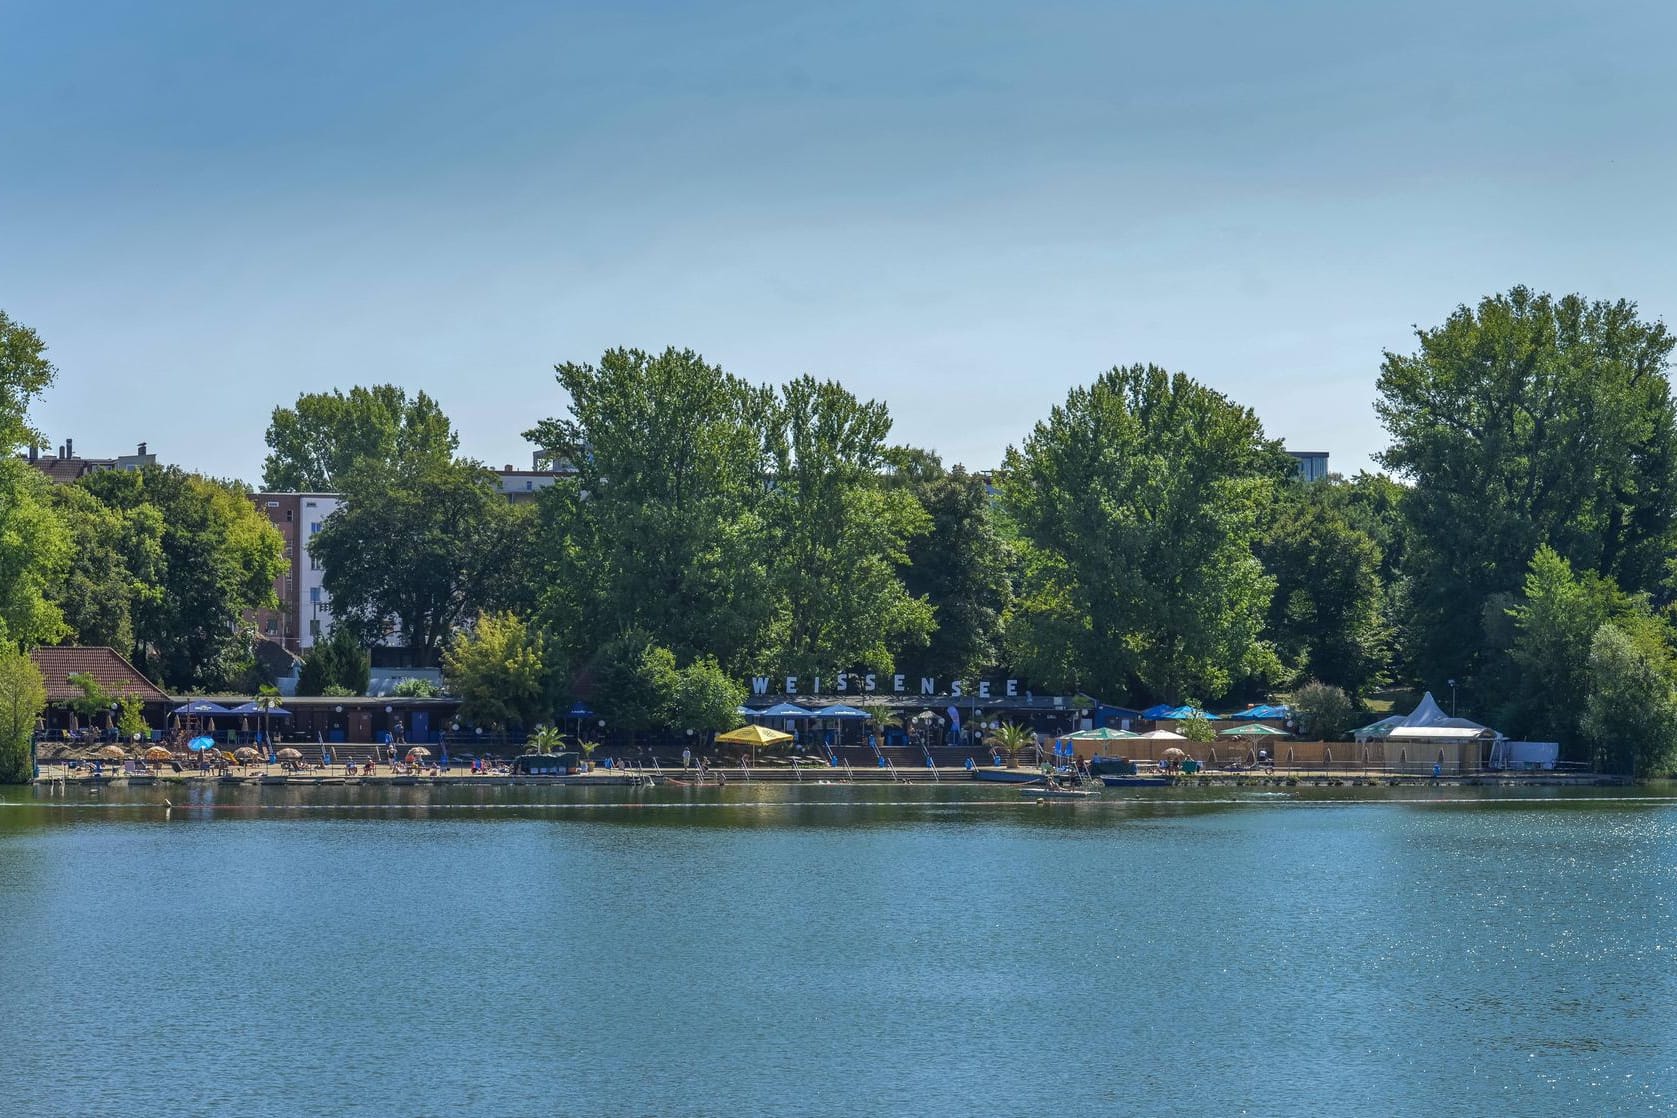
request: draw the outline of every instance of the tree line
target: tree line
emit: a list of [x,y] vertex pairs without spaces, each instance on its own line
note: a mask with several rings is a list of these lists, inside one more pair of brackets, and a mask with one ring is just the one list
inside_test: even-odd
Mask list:
[[[873,671],[960,680],[997,673],[1137,707],[1157,701],[1231,703],[1294,694],[1319,733],[1342,733],[1372,694],[1394,686],[1456,692],[1461,712],[1518,736],[1561,739],[1570,757],[1628,771],[1667,771],[1677,755],[1677,422],[1668,374],[1672,337],[1632,305],[1513,289],[1462,307],[1379,364],[1375,407],[1390,437],[1376,472],[1307,483],[1252,410],[1184,374],[1148,364],[1116,367],[1073,390],[982,475],[892,440],[889,408],[810,376],[757,386],[688,350],[619,350],[554,369],[565,410],[525,432],[537,454],[574,470],[527,502],[509,503],[483,465],[460,456],[450,420],[429,396],[386,384],[306,395],[272,414],[264,486],[342,494],[344,502],[308,545],[323,568],[337,629],[304,664],[312,689],[365,687],[365,648],[395,639],[444,672],[478,722],[533,728],[580,699],[621,730],[730,726],[749,676]],[[239,484],[156,467],[51,486],[14,455],[31,440],[27,404],[53,380],[38,337],[0,318],[0,639],[13,648],[65,639],[113,644],[167,688],[250,689],[255,635],[239,619],[267,599],[284,562],[278,538]]]

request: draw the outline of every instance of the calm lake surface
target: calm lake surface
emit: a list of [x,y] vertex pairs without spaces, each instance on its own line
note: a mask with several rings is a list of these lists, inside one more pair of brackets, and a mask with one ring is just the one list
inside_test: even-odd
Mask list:
[[109,790],[97,796],[0,789],[0,1038],[8,1115],[1086,1115],[1583,1115],[1663,1113],[1677,1109],[1677,803],[1665,794],[1328,789],[1285,796],[1223,792],[1192,800],[1107,795],[1099,804],[1029,805],[996,788],[731,787],[723,791],[490,788]]

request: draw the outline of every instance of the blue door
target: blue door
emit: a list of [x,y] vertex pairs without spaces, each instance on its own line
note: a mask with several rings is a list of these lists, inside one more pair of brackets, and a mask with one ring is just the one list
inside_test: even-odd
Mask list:
[[420,743],[432,741],[429,730],[429,711],[414,711],[411,715],[409,742]]

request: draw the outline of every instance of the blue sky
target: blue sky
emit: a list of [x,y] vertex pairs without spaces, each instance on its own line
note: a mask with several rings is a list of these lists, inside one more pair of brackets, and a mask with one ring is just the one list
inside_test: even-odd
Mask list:
[[1512,284],[1639,301],[1646,316],[1677,320],[1674,6],[1666,3],[996,3],[782,4],[83,3],[12,0],[0,49],[0,307],[42,332],[62,375],[35,417],[56,443],[71,436],[82,453],[117,453],[144,439],[168,462],[256,480],[268,412],[303,391],[389,380],[433,393],[456,421],[466,451],[493,464],[528,461],[520,431],[564,407],[550,368],[618,345],[691,347],[756,382],[814,373],[891,404],[898,437],[975,466],[993,465],[1066,390],[1112,365],[1146,360],[1185,371],[1256,409],[1270,432],[1353,471],[1384,443],[1371,406],[1381,350],[1410,348],[1412,327]]

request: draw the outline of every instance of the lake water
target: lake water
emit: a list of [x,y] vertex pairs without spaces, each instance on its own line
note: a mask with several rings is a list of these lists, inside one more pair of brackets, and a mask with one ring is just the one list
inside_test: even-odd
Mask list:
[[1097,804],[1032,805],[996,788],[730,787],[725,790],[335,789],[139,790],[57,796],[0,788],[0,1050],[8,1115],[1179,1115],[1585,1115],[1666,1113],[1677,1105],[1677,804],[1665,796],[1325,790],[1285,797],[1218,793],[1194,800],[1108,796]]

